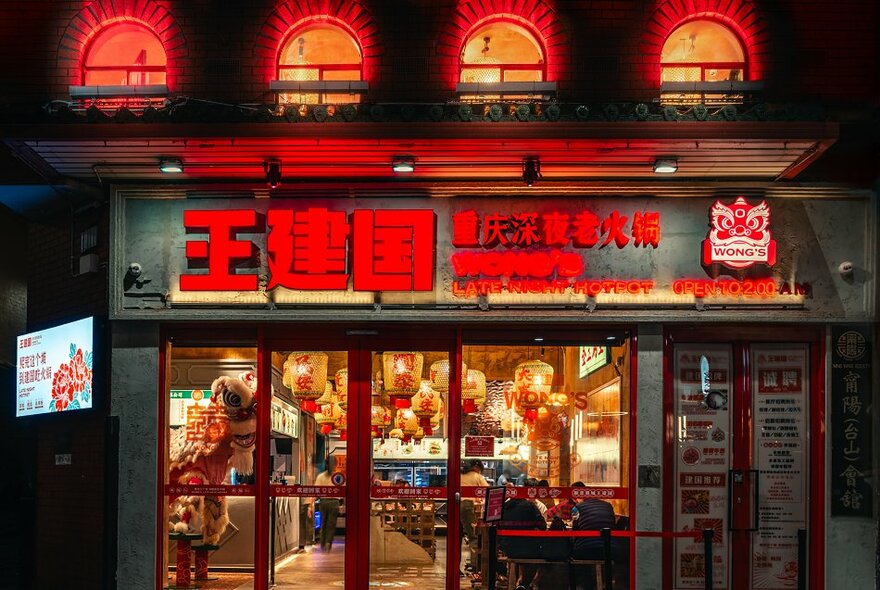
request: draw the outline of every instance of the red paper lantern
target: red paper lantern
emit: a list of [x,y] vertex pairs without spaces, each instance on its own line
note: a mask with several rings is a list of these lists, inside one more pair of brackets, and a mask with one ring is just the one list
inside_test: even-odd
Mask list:
[[327,382],[328,355],[322,352],[311,351],[307,352],[302,351],[291,353],[288,357],[288,379],[292,394],[301,402],[301,408],[305,411],[314,413],[317,408],[315,401],[324,394]]
[[420,426],[426,435],[432,435],[431,419],[436,415],[439,410],[440,404],[440,393],[432,388],[429,380],[422,380],[420,390],[412,397],[412,409],[414,413],[419,419]]
[[383,352],[383,367],[384,387],[397,408],[409,408],[411,404],[411,399],[418,391],[420,387],[423,364],[423,355],[418,352]]
[[515,368],[514,383],[514,396],[517,412],[521,414],[525,422],[534,423],[538,416],[538,410],[549,395],[552,384],[554,370],[552,366],[539,360],[533,360],[521,363]]

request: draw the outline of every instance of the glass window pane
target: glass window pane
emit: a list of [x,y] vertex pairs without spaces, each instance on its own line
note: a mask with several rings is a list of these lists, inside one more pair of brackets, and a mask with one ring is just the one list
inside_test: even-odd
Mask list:
[[256,348],[174,347],[171,357],[167,403],[166,512],[164,517],[168,525],[164,568],[171,586],[191,586],[193,582],[206,589],[235,586],[253,581],[255,524],[254,483],[254,447],[256,440]]
[[[160,40],[152,31],[141,25],[133,23],[122,23],[112,25],[98,34],[89,47],[85,60],[84,84],[89,85],[124,85],[165,84],[164,67],[167,61],[165,51]],[[162,67],[157,71],[143,71],[138,68],[149,67]]]
[[444,379],[444,367],[448,370],[448,356],[446,352],[385,351],[372,353],[372,408],[371,412],[373,477],[370,501],[370,586],[392,586],[405,579],[425,590],[444,590],[446,583],[446,560],[448,539],[446,535],[447,461],[447,420],[445,396],[448,391],[448,371]]
[[[461,561],[485,577],[487,563],[485,526],[482,521],[482,486],[499,485],[508,487],[501,528],[540,531],[549,529],[568,530],[629,529],[630,411],[630,345],[628,340],[615,347],[585,341],[582,345],[465,345],[463,351],[465,381],[462,386],[462,524],[466,538]],[[509,559],[538,559],[563,562],[572,556],[578,559],[602,559],[600,539],[578,538],[570,545],[566,539],[542,537],[501,537],[498,550]],[[568,586],[568,566],[527,566],[517,568],[512,583],[541,588],[555,588]],[[612,539],[615,588],[628,588],[629,539],[623,537]],[[577,576],[586,579],[592,566],[578,566]]]
[[742,45],[739,40],[730,29],[718,23],[707,20],[695,20],[684,24],[673,31],[665,42],[661,54],[661,63],[694,63],[745,62],[745,56]]
[[269,580],[278,590],[301,588],[307,579],[310,588],[338,588],[344,585],[346,541],[345,505],[347,450],[348,353],[344,351],[287,350],[272,352],[272,413],[270,437],[270,565]]

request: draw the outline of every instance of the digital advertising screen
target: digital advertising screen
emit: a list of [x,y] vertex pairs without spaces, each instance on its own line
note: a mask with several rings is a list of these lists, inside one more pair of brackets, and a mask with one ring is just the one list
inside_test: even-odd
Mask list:
[[94,318],[90,317],[52,328],[23,335],[17,338],[16,387],[16,417],[22,417],[48,413],[66,412],[91,408],[93,401]]

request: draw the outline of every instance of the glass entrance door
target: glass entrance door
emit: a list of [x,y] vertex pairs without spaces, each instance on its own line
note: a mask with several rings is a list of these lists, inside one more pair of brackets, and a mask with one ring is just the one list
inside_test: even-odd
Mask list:
[[[447,512],[450,501],[446,479],[449,469],[448,384],[443,384],[439,366],[447,365],[455,345],[454,331],[434,336],[384,336],[377,330],[351,330],[264,341],[263,359],[270,359],[272,406],[266,459],[269,463],[268,587],[323,589],[380,587],[443,590],[447,589]],[[457,453],[457,437],[452,445]]]
[[[799,532],[808,530],[809,480],[807,453],[809,446],[810,348],[805,344],[677,344],[673,347],[671,416],[673,432],[671,498],[674,531],[713,529],[713,588],[785,589],[798,587],[799,566],[806,554],[799,552]],[[673,589],[704,588],[706,573],[703,542],[679,537],[673,542]]]

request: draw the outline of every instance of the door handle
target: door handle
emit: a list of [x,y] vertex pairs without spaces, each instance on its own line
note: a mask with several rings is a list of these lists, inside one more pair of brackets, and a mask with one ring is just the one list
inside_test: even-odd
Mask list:
[[460,492],[455,492],[454,496],[454,500],[457,505],[460,505],[461,503],[461,496]]

